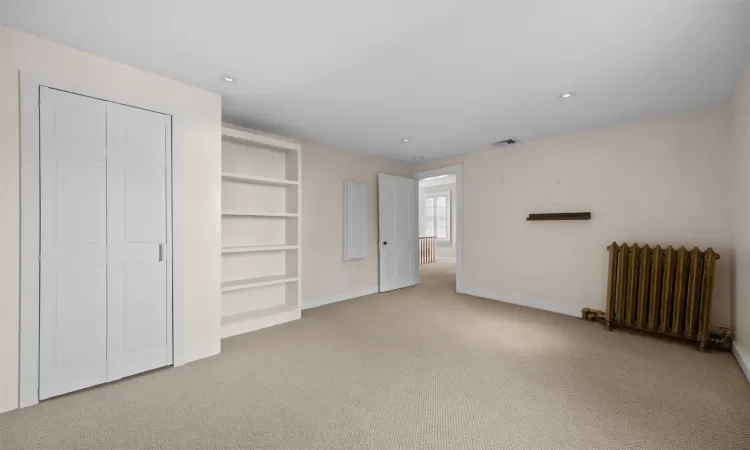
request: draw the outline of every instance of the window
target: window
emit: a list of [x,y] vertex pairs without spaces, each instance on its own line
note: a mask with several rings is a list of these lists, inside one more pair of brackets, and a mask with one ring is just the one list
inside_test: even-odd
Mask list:
[[435,236],[438,240],[451,241],[451,199],[450,192],[442,193],[428,195],[425,199],[425,236]]

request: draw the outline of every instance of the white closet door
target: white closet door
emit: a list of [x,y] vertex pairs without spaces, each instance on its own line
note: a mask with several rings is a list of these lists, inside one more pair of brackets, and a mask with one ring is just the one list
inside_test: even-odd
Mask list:
[[112,380],[172,364],[171,302],[168,298],[169,286],[167,258],[170,251],[167,247],[168,205],[168,153],[171,137],[169,116],[107,102],[108,205],[107,220],[109,249],[108,284],[108,347],[109,379]]
[[107,298],[106,161],[106,102],[43,87],[40,91],[40,365],[39,397],[43,399],[103,383],[107,378]]

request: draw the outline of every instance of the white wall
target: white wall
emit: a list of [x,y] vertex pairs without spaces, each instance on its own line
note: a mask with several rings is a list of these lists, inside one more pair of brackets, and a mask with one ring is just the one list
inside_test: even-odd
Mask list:
[[424,180],[421,180],[419,186],[419,232],[420,236],[426,236],[425,230],[426,228],[425,222],[426,210],[425,200],[427,195],[437,193],[450,192],[451,198],[450,215],[451,213],[451,241],[446,243],[438,241],[436,248],[436,256],[443,258],[456,258],[456,222],[457,198],[456,183],[452,182],[444,184],[424,186]]
[[750,370],[750,69],[749,67],[735,94],[731,107],[732,117],[731,126],[733,141],[734,153],[730,163],[733,170],[733,178],[735,182],[733,192],[733,236],[735,269],[732,277],[733,291],[732,315],[736,350],[744,355],[746,368]]
[[[377,173],[408,176],[408,166],[404,163],[375,158],[316,145],[302,143],[302,179],[303,201],[302,240],[303,308],[374,292],[378,287]],[[368,257],[364,260],[342,261],[343,185],[344,180],[364,183],[368,185],[369,213],[368,231],[369,235]]]
[[[584,307],[605,309],[607,245],[613,241],[712,247],[724,257],[718,262],[712,322],[717,325],[729,325],[730,228],[726,162],[728,155],[727,106],[692,114],[616,127],[517,145],[425,164],[412,168],[414,172],[463,163],[464,187],[464,291],[575,315]],[[526,222],[528,213],[592,211],[592,221],[554,222]]]
[[18,406],[19,290],[19,71],[56,79],[130,99],[133,105],[161,105],[160,110],[178,113],[182,119],[183,141],[185,197],[184,214],[185,227],[184,310],[184,357],[187,362],[220,352],[220,216],[221,100],[220,96],[117,63],[5,28],[0,28],[0,208],[0,349],[0,413]]

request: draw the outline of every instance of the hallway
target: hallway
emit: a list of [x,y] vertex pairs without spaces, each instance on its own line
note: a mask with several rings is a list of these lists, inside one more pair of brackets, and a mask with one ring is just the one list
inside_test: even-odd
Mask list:
[[433,291],[439,290],[442,294],[447,290],[454,292],[456,291],[456,259],[439,258],[434,262],[420,265],[420,280],[421,288]]

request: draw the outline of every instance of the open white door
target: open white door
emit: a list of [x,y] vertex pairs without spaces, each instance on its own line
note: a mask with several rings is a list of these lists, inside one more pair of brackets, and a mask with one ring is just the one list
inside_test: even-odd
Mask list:
[[418,184],[414,179],[383,174],[378,174],[379,234],[379,292],[384,292],[419,284],[418,231]]
[[107,102],[107,229],[109,248],[107,311],[108,315],[108,381],[114,380],[168,365],[172,363],[171,297],[168,264],[171,251],[168,247],[168,161],[171,143],[170,117],[159,113]]

